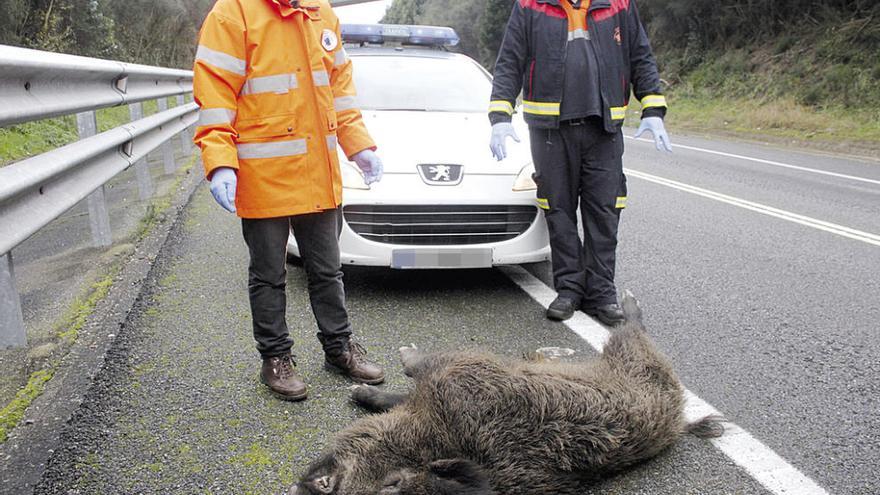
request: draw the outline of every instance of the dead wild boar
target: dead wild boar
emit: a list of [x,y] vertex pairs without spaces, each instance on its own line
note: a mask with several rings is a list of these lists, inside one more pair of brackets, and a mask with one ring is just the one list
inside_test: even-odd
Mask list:
[[423,354],[413,348],[400,349],[405,372],[415,380],[415,388],[408,394],[388,393],[374,387],[356,387],[353,400],[368,409],[387,412],[362,418],[338,434],[326,453],[309,467],[303,479],[289,490],[290,495],[512,495],[577,494],[598,477],[653,457],[674,443],[684,431],[703,437],[718,436],[722,431],[719,418],[709,418],[687,425],[683,415],[684,391],[666,358],[653,346],[642,324],[640,307],[630,293],[625,295],[623,305],[628,321],[615,329],[601,356],[587,363],[510,361],[489,354],[464,352]]

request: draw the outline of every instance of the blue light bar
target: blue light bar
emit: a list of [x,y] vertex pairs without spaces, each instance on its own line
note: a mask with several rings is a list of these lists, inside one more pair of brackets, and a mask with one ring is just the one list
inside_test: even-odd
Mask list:
[[461,41],[454,29],[447,27],[409,25],[374,24],[342,24],[341,29],[343,41],[351,43],[363,43],[382,44],[386,42],[399,42],[403,44],[429,46],[455,46]]

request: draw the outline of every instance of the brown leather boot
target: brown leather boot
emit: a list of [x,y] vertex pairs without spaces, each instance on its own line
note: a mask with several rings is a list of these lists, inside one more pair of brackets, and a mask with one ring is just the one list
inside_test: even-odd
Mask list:
[[325,354],[325,368],[332,372],[344,375],[357,382],[374,385],[384,382],[385,377],[383,369],[379,366],[366,360],[366,350],[359,344],[351,342],[344,345],[341,350],[332,354]]
[[277,356],[279,357],[264,358],[260,375],[261,382],[266,385],[275,396],[283,400],[290,401],[298,401],[307,398],[307,386],[297,374],[294,369],[296,365],[291,354]]

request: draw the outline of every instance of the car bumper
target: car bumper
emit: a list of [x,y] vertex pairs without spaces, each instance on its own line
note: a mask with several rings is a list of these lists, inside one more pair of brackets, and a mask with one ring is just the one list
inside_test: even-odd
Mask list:
[[[549,241],[544,216],[539,210],[533,221],[523,233],[513,239],[496,242],[456,245],[416,245],[379,242],[362,237],[345,220],[340,237],[341,262],[346,265],[381,266],[403,269],[446,269],[475,268],[546,261],[550,255]],[[386,174],[381,183],[373,185],[372,190],[357,190],[345,189],[345,206],[434,205],[503,205],[536,207],[534,191],[515,192],[511,190],[514,177],[503,175],[469,176],[458,186],[429,186],[412,174]],[[295,240],[291,234],[287,250],[294,255],[300,255]]]

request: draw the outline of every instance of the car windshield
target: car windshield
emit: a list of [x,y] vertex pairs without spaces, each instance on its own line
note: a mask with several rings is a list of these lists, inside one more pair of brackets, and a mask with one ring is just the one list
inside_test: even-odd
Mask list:
[[491,82],[486,73],[475,63],[463,58],[450,58],[380,55],[359,55],[352,57],[359,104],[363,110],[393,110],[459,112],[485,112],[490,98]]

